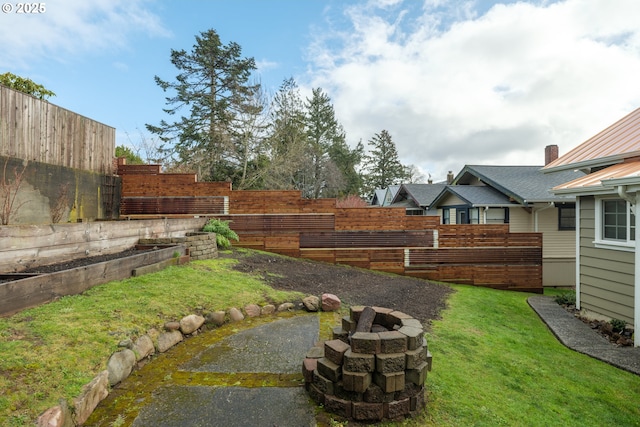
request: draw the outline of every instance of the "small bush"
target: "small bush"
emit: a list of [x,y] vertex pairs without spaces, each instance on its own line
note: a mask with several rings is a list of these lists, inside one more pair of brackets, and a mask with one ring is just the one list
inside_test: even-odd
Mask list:
[[610,323],[613,328],[614,333],[615,332],[621,332],[625,330],[627,324],[626,321],[619,319],[613,318],[615,319],[611,319]]
[[575,305],[576,303],[576,296],[575,291],[569,291],[571,292],[566,292],[558,295],[554,298],[556,302],[560,305]]
[[203,231],[216,233],[216,243],[219,248],[225,249],[231,246],[231,240],[239,241],[239,236],[230,228],[229,223],[231,221],[227,221],[216,219],[210,219],[207,223],[203,228]]

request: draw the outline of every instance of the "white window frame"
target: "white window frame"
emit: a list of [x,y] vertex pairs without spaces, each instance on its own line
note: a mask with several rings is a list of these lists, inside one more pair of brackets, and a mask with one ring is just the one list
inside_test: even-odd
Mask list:
[[622,201],[624,200],[616,197],[598,197],[595,201],[595,239],[594,243],[595,247],[599,248],[616,250],[632,252],[635,251],[635,240],[630,240],[632,222],[631,211],[631,206],[629,202],[625,200],[626,206],[626,211],[627,219],[626,223],[627,229],[627,236],[626,240],[608,239],[603,236],[603,230],[604,226],[603,219],[603,209],[604,201]]

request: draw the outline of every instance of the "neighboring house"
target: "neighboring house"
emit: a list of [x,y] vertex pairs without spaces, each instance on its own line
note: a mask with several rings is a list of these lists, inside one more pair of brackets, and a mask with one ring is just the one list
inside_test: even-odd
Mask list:
[[[570,170],[547,173],[542,172],[543,166],[490,166],[466,165],[454,179],[452,185],[446,186],[433,202],[429,210],[437,210],[443,224],[493,224],[500,223],[509,224],[509,232],[541,232],[543,236],[543,285],[548,287],[559,286],[572,286],[575,282],[575,197],[568,195],[557,195],[549,191],[552,187],[584,175],[583,172]],[[554,148],[557,154],[557,146],[551,146],[546,149]],[[547,162],[556,157],[547,156]]]
[[375,189],[372,197],[370,201],[370,205],[375,206],[389,206],[399,189],[401,185],[391,185],[385,189]]
[[385,195],[386,193],[386,189],[375,189],[373,195],[370,200],[369,204],[372,206],[381,206],[384,202]]
[[[577,264],[576,269],[576,287],[577,307],[610,318],[620,319],[633,324],[636,331],[640,330],[640,252],[636,247],[636,231],[640,226],[636,209],[640,194],[640,108],[629,114],[558,159],[545,166],[544,171],[550,173],[578,169],[584,170],[588,175],[554,187],[553,192],[558,195],[576,197],[576,226],[578,231],[576,241]],[[635,345],[640,347],[640,335],[635,333]]]
[[391,202],[390,207],[405,207],[407,215],[437,215],[437,211],[429,210],[429,208],[435,199],[442,191],[446,186],[446,184],[438,183],[430,183],[428,184],[402,184]]

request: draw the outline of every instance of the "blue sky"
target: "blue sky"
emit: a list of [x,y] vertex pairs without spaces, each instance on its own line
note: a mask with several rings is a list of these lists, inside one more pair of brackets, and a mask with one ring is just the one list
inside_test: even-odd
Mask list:
[[321,87],[331,98],[350,145],[366,141],[385,128],[392,135],[403,163],[417,165],[424,174],[440,181],[450,169],[456,174],[465,164],[542,164],[545,145],[558,143],[561,155],[640,105],[640,3],[636,0],[491,1],[403,0],[46,0],[44,14],[16,14],[17,2],[9,2],[15,11],[0,14],[0,69],[30,78],[58,94],[50,102],[117,128],[117,143],[140,147],[142,140],[152,140],[145,130],[145,123],[157,124],[163,118],[164,94],[154,83],[154,74],[170,81],[177,73],[169,61],[170,49],[191,49],[198,33],[215,28],[224,44],[233,41],[242,46],[244,56],[253,57],[260,68],[255,76],[271,94],[285,79],[294,76],[305,96],[313,87]]

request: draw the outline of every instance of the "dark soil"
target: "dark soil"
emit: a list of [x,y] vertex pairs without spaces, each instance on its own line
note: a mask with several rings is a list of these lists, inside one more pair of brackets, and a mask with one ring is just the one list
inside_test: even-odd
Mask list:
[[319,296],[324,293],[330,293],[337,296],[345,303],[351,305],[379,306],[398,310],[419,319],[427,328],[431,321],[438,318],[440,311],[446,307],[446,300],[452,289],[445,285],[433,283],[425,280],[390,274],[379,273],[364,269],[286,257],[262,252],[243,252],[235,250],[220,252],[220,257],[229,257],[239,260],[234,268],[239,271],[258,275],[271,286],[276,289],[301,292],[306,294]]
[[29,268],[20,272],[21,273],[34,273],[45,274],[76,268],[98,263],[112,260],[142,253],[151,250],[138,250],[134,248],[116,253],[99,255],[75,259],[52,264]]

